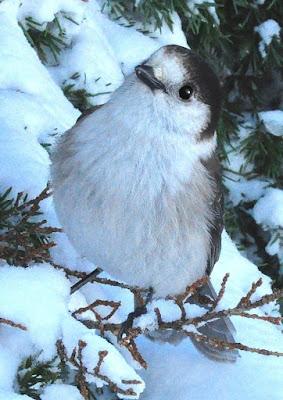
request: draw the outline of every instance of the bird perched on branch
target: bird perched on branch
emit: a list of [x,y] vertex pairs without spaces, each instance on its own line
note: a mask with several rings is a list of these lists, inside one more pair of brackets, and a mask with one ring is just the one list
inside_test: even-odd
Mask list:
[[[218,80],[208,65],[189,49],[174,45],[169,45],[161,48],[139,66],[113,94],[109,102],[94,112],[83,118],[60,139],[53,155],[52,177],[54,190],[54,200],[59,219],[67,235],[78,252],[113,276],[130,284],[153,289],[153,296],[158,298],[180,293],[189,285],[206,274],[210,274],[220,252],[223,210],[219,163],[216,154],[216,136],[215,131],[221,107],[221,92]],[[208,336],[232,342],[232,325],[226,318],[209,323],[202,328]],[[220,350],[201,343],[197,346],[211,358],[232,361],[236,358],[235,352]],[[209,286],[203,290],[214,297],[213,289]]]

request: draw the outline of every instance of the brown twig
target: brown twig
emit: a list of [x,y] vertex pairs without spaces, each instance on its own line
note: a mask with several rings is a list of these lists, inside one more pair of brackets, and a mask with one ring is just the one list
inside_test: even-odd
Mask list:
[[226,273],[224,276],[222,281],[220,290],[216,298],[212,307],[212,310],[216,308],[221,301],[225,292],[226,288],[226,285],[229,277],[229,273]]
[[[260,315],[247,312],[276,300],[281,296],[283,291],[277,291],[271,294],[264,295],[252,303],[251,298],[261,284],[261,279],[252,284],[251,288],[248,292],[238,303],[235,307],[216,311],[224,295],[228,278],[228,273],[223,278],[220,290],[214,301],[207,311],[207,302],[205,312],[201,316],[189,318],[182,313],[181,318],[170,322],[164,322],[167,320],[162,317],[161,311],[158,307],[154,308],[158,330],[175,330],[197,341],[202,342],[215,347],[221,350],[240,350],[270,356],[275,356],[279,357],[283,356],[282,352],[252,347],[241,343],[230,343],[216,338],[212,338],[195,331],[190,331],[190,327],[196,328],[213,320],[225,317],[235,316],[260,320],[274,324],[279,325],[283,318],[264,315]],[[86,400],[89,392],[85,374],[91,374],[100,379],[108,385],[111,391],[119,395],[137,396],[133,387],[127,388],[120,387],[101,371],[104,362],[108,354],[107,350],[98,352],[99,359],[93,371],[86,370],[83,360],[83,349],[88,345],[84,342],[79,340],[78,347],[74,349],[70,358],[68,358],[63,344],[57,346],[58,353],[62,362],[68,361],[75,366],[78,371],[77,377],[79,389]],[[79,308],[71,314],[76,318],[81,314],[87,311],[93,311],[97,317],[97,321],[80,321],[90,329],[99,329],[101,334],[108,332],[117,337],[120,331],[122,325],[119,323],[108,323],[109,319],[116,313],[120,306],[120,302],[97,299],[89,305]],[[134,360],[140,364],[143,368],[147,368],[147,364],[139,350],[136,343],[137,336],[148,332],[147,328],[136,327],[128,330],[127,334],[120,342],[129,352]],[[207,278],[203,278],[187,288],[181,295],[169,298],[174,301],[182,310],[189,296],[196,295],[201,286],[207,282]],[[135,292],[142,296],[146,290],[137,288],[110,279],[95,277],[94,282],[108,285],[121,287]],[[100,316],[95,308],[99,306],[112,307],[110,313],[105,317]],[[135,385],[142,383],[137,380],[122,380],[121,383],[125,385]]]
[[147,363],[144,359],[139,351],[137,346],[135,342],[135,340],[141,333],[141,329],[137,328],[132,328],[127,336],[120,341],[120,345],[121,344],[127,348],[127,349],[130,353],[135,361],[137,361],[140,365],[142,367],[147,370]]
[[208,278],[209,277],[205,276],[199,279],[191,285],[188,285],[183,293],[174,297],[170,296],[170,298],[168,295],[168,298],[172,299],[178,302],[186,302],[186,299],[190,296],[194,295],[198,290],[208,282]]
[[0,318],[0,323],[1,323],[17,328],[22,330],[27,331],[27,328],[23,325],[19,323],[16,323],[10,320],[4,318]]
[[51,261],[48,262],[56,269],[64,271],[67,276],[72,276],[77,278],[82,279],[87,275],[85,272],[77,271],[78,270],[73,270],[71,269],[56,263],[51,260]]
[[106,278],[96,277],[94,280],[94,282],[102,284],[107,285],[118,287],[125,289],[127,289],[133,293],[133,294],[140,293],[147,293],[149,290],[150,289],[140,288],[136,286],[133,286],[120,282],[110,279]]
[[61,339],[57,340],[56,345],[57,353],[59,357],[62,364],[65,365],[68,359],[65,347]]
[[[67,352],[62,340],[58,340],[56,344],[57,348],[57,352],[60,358],[61,362],[65,364],[68,360],[78,371],[77,376],[78,387],[84,399],[89,400],[89,389],[86,376],[87,373],[92,375],[100,379],[109,385],[109,387],[113,393],[121,394],[126,395],[136,396],[136,394],[132,388],[124,389],[120,387],[115,383],[107,376],[101,373],[101,368],[105,358],[108,354],[108,351],[99,351],[98,355],[99,357],[98,363],[92,372],[87,369],[84,364],[83,355],[83,351],[86,347],[87,343],[79,339],[78,345],[73,351],[70,357],[67,356]],[[128,385],[135,385],[140,384],[143,382],[136,380],[122,380],[121,383]]]
[[[249,310],[262,306],[276,300],[281,296],[283,291],[277,291],[271,294],[265,295],[253,302],[250,301],[252,295],[261,284],[261,280],[254,283],[249,291],[235,307],[217,311],[214,309],[221,301],[225,292],[228,278],[228,274],[226,274],[223,279],[220,290],[214,302],[211,306],[209,310],[199,317],[189,318],[184,318],[184,312],[180,319],[170,322],[164,322],[159,308],[154,309],[158,325],[158,329],[163,330],[172,329],[178,331],[187,332],[186,327],[191,325],[197,327],[215,319],[226,317],[237,316],[245,318],[256,319],[278,325],[283,321],[281,317],[264,316],[248,313]],[[174,299],[176,305],[183,307],[189,295],[194,295],[201,286],[207,282],[207,278],[198,281],[190,287],[187,287],[185,291],[180,295],[175,297],[170,297],[170,300]],[[121,343],[132,353],[134,339],[144,332],[139,328],[129,329],[129,335]],[[241,350],[256,352],[268,355],[282,355],[278,352],[273,352],[263,349],[257,349],[241,344],[236,344],[237,348]],[[110,331],[116,336],[121,328],[121,324],[112,324],[107,323],[103,324],[103,331]],[[219,342],[206,338],[203,334],[199,340],[206,341],[212,345],[219,345]],[[134,359],[142,357],[140,353],[133,354]],[[232,344],[226,343],[232,349]],[[195,333],[190,333],[191,336]]]
[[[108,320],[113,316],[120,306],[121,302],[110,301],[108,300],[102,300],[98,299],[94,301],[94,302],[87,306],[79,308],[72,313],[73,316],[76,316],[78,314],[82,314],[83,312],[90,311],[94,312],[94,313],[98,320]],[[112,308],[111,312],[106,316],[105,317],[101,317],[95,309],[97,306],[101,306],[110,307]]]
[[247,310],[260,307],[266,304],[268,304],[276,300],[277,300],[283,296],[283,289],[279,290],[275,290],[272,294],[268,294],[263,296],[258,300],[253,302],[254,303],[249,302],[251,303],[244,308],[247,309]]
[[[108,353],[107,351],[101,351],[97,354],[99,354],[99,360],[96,367],[94,369],[94,375],[100,379],[108,384],[110,389],[114,393],[125,395],[135,396],[137,395],[132,388],[124,389],[121,388],[116,384],[108,377],[107,376],[102,374],[101,371],[101,367]],[[137,381],[135,381],[135,384],[140,384],[143,382]]]
[[261,277],[260,279],[259,277],[258,281],[252,283],[251,289],[248,291],[247,295],[242,298],[238,304],[238,307],[240,307],[244,306],[245,307],[251,304],[251,296],[256,292],[257,288],[261,286],[263,282]]
[[83,361],[82,351],[87,345],[84,341],[80,340],[78,344],[78,353],[77,357],[78,361],[78,370],[77,377],[78,387],[84,399],[88,400],[89,398],[89,392],[86,377],[87,368],[84,366]]
[[163,324],[162,317],[160,311],[158,307],[156,307],[155,309],[154,307],[154,311],[155,313],[157,318],[158,326],[161,326]]
[[281,357],[283,356],[283,352],[280,352],[263,349],[256,348],[245,345],[241,343],[230,343],[219,339],[211,338],[207,336],[198,333],[185,331],[181,331],[184,333],[188,336],[198,341],[207,343],[208,344],[217,348],[223,349],[232,350],[236,349],[244,351],[251,352],[264,355]]

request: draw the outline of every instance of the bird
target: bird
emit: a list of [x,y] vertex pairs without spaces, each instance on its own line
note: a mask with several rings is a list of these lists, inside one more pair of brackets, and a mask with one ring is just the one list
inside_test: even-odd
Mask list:
[[[221,110],[222,92],[218,79],[209,64],[192,50],[178,45],[166,45],[156,51],[129,74],[107,103],[79,119],[74,127],[60,137],[52,154],[51,178],[56,212],[65,232],[78,253],[103,269],[112,276],[131,285],[152,289],[152,298],[163,298],[180,294],[186,287],[205,275],[209,276],[220,254],[223,225],[223,192],[221,184],[221,170],[217,154],[217,144],[216,129]],[[234,327],[227,317],[206,324],[199,331],[213,338],[234,342]],[[208,357],[221,361],[235,361],[237,355],[235,351],[217,349],[209,345],[195,342],[196,346]],[[210,281],[202,291],[215,299],[216,295]]]

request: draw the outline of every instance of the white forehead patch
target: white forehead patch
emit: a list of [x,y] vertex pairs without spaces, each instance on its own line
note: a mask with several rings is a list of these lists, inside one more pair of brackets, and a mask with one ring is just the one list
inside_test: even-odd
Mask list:
[[186,71],[180,58],[176,55],[168,54],[165,49],[160,49],[150,57],[146,64],[152,66],[154,70],[154,74],[156,78],[162,81],[169,81],[173,83],[177,83],[182,82],[186,74]]

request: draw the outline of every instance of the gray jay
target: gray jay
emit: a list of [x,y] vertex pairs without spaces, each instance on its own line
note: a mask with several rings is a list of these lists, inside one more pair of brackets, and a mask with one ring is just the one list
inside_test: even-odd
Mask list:
[[[175,45],[161,47],[135,70],[113,94],[109,102],[90,114],[80,119],[74,127],[61,137],[53,154],[52,176],[55,206],[60,221],[70,240],[79,253],[115,277],[133,285],[153,289],[153,296],[157,298],[180,294],[185,288],[206,274],[210,274],[220,254],[223,210],[219,165],[216,153],[216,137],[215,130],[221,107],[221,92],[218,80],[208,65],[191,50]],[[219,319],[203,326],[200,331],[206,335],[231,342],[233,325],[228,319]],[[205,354],[214,359],[232,361],[236,358],[236,352],[217,349],[201,343],[196,344]],[[209,284],[203,291],[213,297],[215,293]]]

